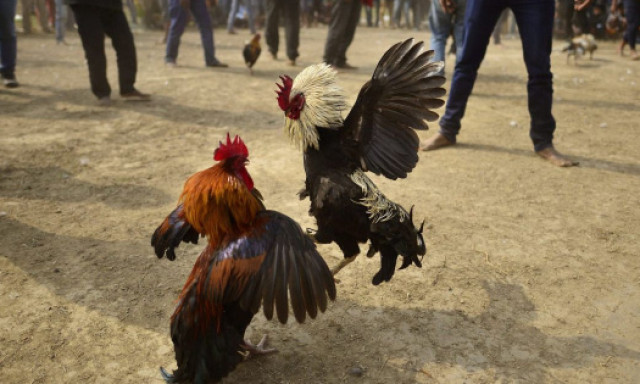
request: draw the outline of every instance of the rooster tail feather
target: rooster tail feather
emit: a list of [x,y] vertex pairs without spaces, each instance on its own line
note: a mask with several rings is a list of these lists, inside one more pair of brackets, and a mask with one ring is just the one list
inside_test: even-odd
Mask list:
[[173,341],[178,368],[169,374],[161,368],[161,374],[167,383],[185,383],[204,384],[218,382],[228,375],[243,359],[242,353],[244,342],[244,333],[253,316],[250,312],[241,310],[237,305],[232,305],[217,316],[207,317],[197,309],[202,307],[202,303],[198,304],[187,296],[185,299],[191,301],[190,304],[179,306],[179,311],[174,315],[171,326],[171,336]]
[[155,231],[151,239],[151,244],[154,248],[156,256],[161,259],[165,255],[170,260],[175,260],[175,249],[179,246],[181,242],[187,242],[197,244],[199,236],[198,232],[186,221],[183,211],[183,206],[179,205],[163,222]]

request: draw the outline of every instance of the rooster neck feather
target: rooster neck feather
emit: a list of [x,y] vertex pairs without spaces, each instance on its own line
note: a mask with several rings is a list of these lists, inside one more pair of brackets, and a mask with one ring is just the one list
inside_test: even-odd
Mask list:
[[361,189],[364,196],[358,201],[354,202],[367,208],[367,213],[370,219],[375,223],[388,221],[397,216],[402,223],[409,218],[404,209],[386,198],[373,182],[369,179],[365,173],[360,170],[356,170],[350,177],[353,182]]
[[225,170],[224,163],[220,163],[210,168],[195,174],[186,181],[180,200],[183,205],[185,217],[198,232],[206,235],[210,244],[217,247],[226,238],[230,235],[235,235],[245,232],[252,224],[256,215],[261,209],[261,205],[241,179]]
[[336,84],[336,72],[328,65],[323,63],[306,67],[294,80],[290,94],[290,100],[299,94],[303,94],[305,98],[305,103],[298,119],[292,119],[285,116],[285,131],[293,142],[304,150],[311,147],[319,150],[319,138],[317,127],[321,128],[338,129],[343,123],[341,112],[347,108],[345,92]]

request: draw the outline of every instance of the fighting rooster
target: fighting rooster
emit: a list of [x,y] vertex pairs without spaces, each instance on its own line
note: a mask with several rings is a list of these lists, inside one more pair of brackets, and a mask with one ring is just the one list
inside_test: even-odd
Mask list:
[[335,83],[336,72],[326,64],[313,65],[305,69],[293,80],[287,76],[281,76],[283,84],[278,84],[278,102],[285,115],[285,130],[292,141],[303,148],[306,177],[305,187],[300,193],[300,198],[310,197],[311,203],[310,214],[316,218],[318,230],[310,233],[318,243],[337,243],[344,255],[344,260],[333,270],[334,274],[354,259],[360,252],[358,243],[370,242],[369,257],[380,251],[381,267],[372,280],[374,286],[393,277],[398,254],[403,257],[401,269],[413,264],[421,268],[421,259],[426,252],[422,231],[423,225],[418,229],[414,227],[412,213],[386,198],[364,172],[369,171],[392,179],[405,178],[418,162],[419,139],[414,129],[428,129],[424,120],[433,121],[439,116],[430,109],[442,107],[445,90],[440,87],[446,79],[436,74],[443,68],[443,62],[430,62],[434,51],[424,51],[422,42],[415,44],[412,39],[394,45],[386,52],[376,67],[372,79],[363,86],[345,121],[340,112],[346,108],[345,94]]
[[260,40],[261,36],[260,34],[255,34],[253,38],[247,43],[245,45],[243,49],[243,55],[245,63],[249,69],[251,74],[253,74],[252,66],[255,64],[261,52]]
[[237,366],[247,354],[261,354],[273,351],[263,347],[265,338],[256,346],[244,340],[245,330],[262,304],[265,317],[271,319],[275,309],[279,322],[287,323],[289,309],[288,294],[296,320],[302,324],[308,314],[312,318],[327,308],[327,297],[334,301],[336,293],[333,276],[311,240],[293,220],[278,212],[266,210],[245,166],[248,160],[248,149],[237,135],[232,142],[227,134],[226,144],[221,143],[214,153],[215,165],[192,176],[186,181],[178,206],[154,232],[151,243],[157,256],[175,259],[175,249],[181,241],[197,243],[199,236],[206,236],[208,244],[198,258],[179,297],[179,301],[171,318],[171,332],[178,368],[171,375],[160,369],[167,383],[217,383]]

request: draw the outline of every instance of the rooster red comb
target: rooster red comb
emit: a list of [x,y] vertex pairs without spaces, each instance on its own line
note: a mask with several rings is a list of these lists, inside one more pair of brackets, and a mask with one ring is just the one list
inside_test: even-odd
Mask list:
[[291,88],[292,88],[293,80],[292,78],[286,75],[284,75],[279,77],[282,80],[283,84],[276,83],[279,89],[280,90],[275,92],[278,94],[278,102],[279,106],[283,111],[287,111],[289,107],[289,100]]
[[214,161],[221,161],[231,157],[240,156],[247,158],[249,154],[246,146],[239,136],[237,134],[234,138],[232,142],[230,138],[229,133],[227,133],[226,144],[221,141],[218,148],[214,152]]

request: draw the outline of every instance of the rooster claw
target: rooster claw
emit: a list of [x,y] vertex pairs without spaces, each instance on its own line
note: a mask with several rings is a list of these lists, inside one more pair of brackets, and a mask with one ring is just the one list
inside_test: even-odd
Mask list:
[[310,228],[306,228],[306,234],[312,241],[317,242],[316,237],[317,230]]
[[254,345],[248,340],[244,340],[244,345],[241,347],[246,350],[237,352],[244,357],[244,360],[247,360],[255,356],[265,355],[278,352],[278,350],[274,348],[267,348],[266,346],[268,342],[268,335],[265,334],[262,338],[258,344]]

